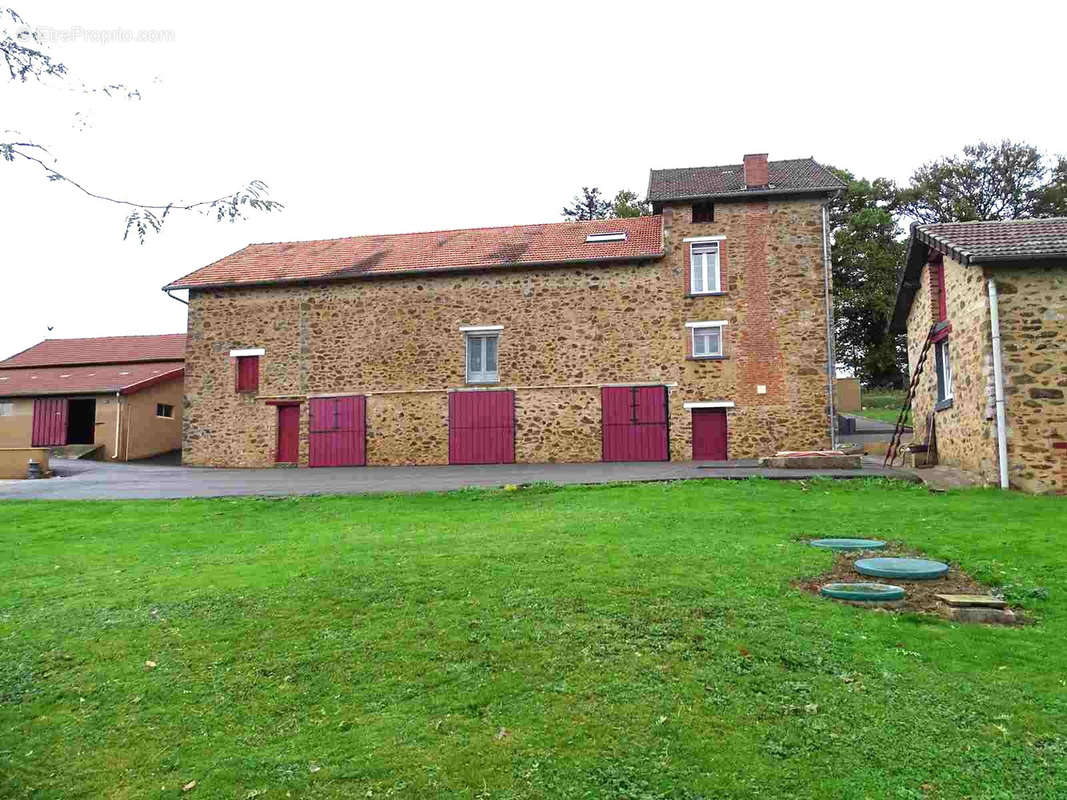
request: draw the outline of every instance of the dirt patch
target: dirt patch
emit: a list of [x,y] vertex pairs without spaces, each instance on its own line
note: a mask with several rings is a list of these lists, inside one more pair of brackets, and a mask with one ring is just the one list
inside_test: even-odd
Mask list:
[[[924,613],[937,613],[940,603],[934,595],[941,594],[967,594],[999,596],[995,590],[981,584],[950,563],[948,573],[939,578],[927,580],[907,580],[891,578],[880,578],[862,575],[855,570],[853,565],[856,560],[867,558],[890,557],[928,558],[923,553],[908,549],[896,543],[889,543],[884,550],[872,551],[836,552],[831,569],[822,575],[793,582],[793,586],[820,596],[820,589],[824,584],[834,582],[878,582],[901,586],[907,592],[901,604],[892,608],[893,611],[906,611]],[[1021,615],[1017,618],[1022,621]]]

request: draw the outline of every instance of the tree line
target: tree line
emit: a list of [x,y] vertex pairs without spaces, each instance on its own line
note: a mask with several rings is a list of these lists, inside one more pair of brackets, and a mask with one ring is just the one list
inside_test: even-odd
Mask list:
[[[829,167],[848,187],[831,200],[829,210],[838,367],[847,368],[867,386],[902,386],[908,366],[904,338],[888,331],[907,245],[907,223],[937,223],[1067,216],[1067,156],[1051,158],[1031,144],[1006,140],[999,143],[982,142],[964,147],[962,152],[930,161],[917,168],[904,186],[888,178],[865,179],[844,168]],[[595,187],[584,187],[563,210],[564,219],[579,220],[641,216],[652,211],[633,191],[621,190],[610,201]]]

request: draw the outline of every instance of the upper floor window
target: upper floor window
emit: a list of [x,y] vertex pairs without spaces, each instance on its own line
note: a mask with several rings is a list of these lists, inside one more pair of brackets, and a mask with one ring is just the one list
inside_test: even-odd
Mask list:
[[717,240],[707,242],[694,242],[690,244],[690,289],[692,294],[720,293],[720,244]]
[[707,223],[714,222],[714,203],[707,201],[703,201],[692,204],[692,223]]
[[726,321],[712,321],[708,322],[695,322],[686,324],[691,336],[690,351],[693,358],[721,358],[724,354],[723,340]]
[[953,399],[953,392],[952,373],[949,350],[949,338],[943,338],[935,344],[935,364],[937,376],[938,403],[944,403]]
[[495,383],[499,381],[498,361],[499,338],[503,326],[471,326],[460,329],[465,332],[466,366],[466,383]]
[[1,401],[0,404],[0,417],[5,416],[14,416],[14,402]]
[[165,404],[159,403],[156,412],[157,417],[172,419],[174,416],[174,406],[170,404]]
[[230,356],[236,360],[235,379],[235,389],[238,393],[259,391],[259,361],[261,356],[265,354],[264,350],[259,348],[240,350],[230,350]]

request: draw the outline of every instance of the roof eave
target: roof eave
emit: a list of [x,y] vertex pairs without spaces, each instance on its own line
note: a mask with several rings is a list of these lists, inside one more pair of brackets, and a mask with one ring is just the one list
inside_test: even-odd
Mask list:
[[757,197],[792,196],[802,195],[821,196],[832,196],[848,187],[842,186],[834,187],[813,187],[798,189],[760,189],[737,192],[671,196],[650,197],[648,201],[657,203],[678,202],[685,202],[697,200],[714,200],[743,199]]
[[510,268],[568,266],[593,263],[598,264],[636,262],[655,260],[663,257],[665,251],[661,250],[639,255],[561,260],[507,262],[496,264],[464,265],[436,268],[420,268],[367,273],[298,277],[261,280],[194,284],[177,282],[163,286],[162,290],[205,290],[227,288],[237,288],[317,283],[352,280],[385,279],[395,277],[406,277],[488,271]]

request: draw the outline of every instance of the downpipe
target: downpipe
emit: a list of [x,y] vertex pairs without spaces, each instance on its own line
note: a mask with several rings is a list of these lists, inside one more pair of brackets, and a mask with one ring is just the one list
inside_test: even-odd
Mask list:
[[989,278],[988,282],[993,360],[995,396],[998,455],[1000,486],[1004,490],[1009,488],[1006,434],[1006,424],[1001,345],[997,288],[994,280]]
[[829,238],[829,225],[828,208],[825,203],[822,207],[822,228],[824,279],[824,296],[826,319],[826,342],[828,411],[831,449],[837,449],[837,434],[835,422],[834,379],[836,370],[834,340],[834,321],[831,291],[831,268]]

